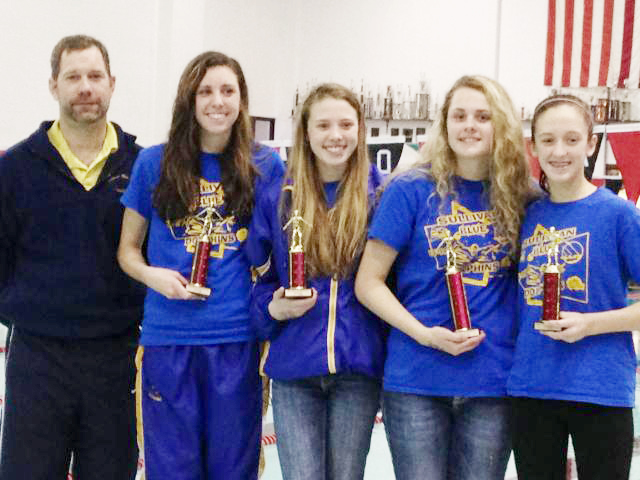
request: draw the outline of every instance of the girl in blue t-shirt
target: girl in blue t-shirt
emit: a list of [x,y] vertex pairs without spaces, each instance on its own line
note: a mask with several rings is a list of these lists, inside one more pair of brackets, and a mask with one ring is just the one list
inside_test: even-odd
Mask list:
[[[633,441],[632,408],[634,404],[635,369],[636,361],[630,331],[640,327],[640,304],[626,306],[627,285],[630,279],[640,282],[640,214],[633,204],[617,197],[606,188],[598,189],[585,178],[584,160],[595,152],[597,144],[590,107],[572,95],[555,95],[544,100],[535,109],[531,127],[533,144],[542,170],[540,184],[547,194],[527,209],[522,229],[519,274],[519,330],[513,367],[508,383],[509,394],[516,397],[513,402],[514,450],[519,477],[530,479],[565,479],[568,438],[571,434],[580,479],[628,479]],[[542,319],[543,275],[550,257],[556,257],[560,274],[560,319],[545,322],[560,331],[537,331],[533,325]]]
[[[386,188],[370,228],[369,236],[356,281],[356,292],[362,303],[391,325],[384,375],[383,414],[397,479],[503,479],[511,447],[505,385],[514,346],[516,285],[515,280],[515,255],[520,224],[529,191],[529,178],[520,121],[505,90],[495,82],[479,75],[461,77],[449,91],[424,150],[422,163],[393,179]],[[447,246],[455,253],[456,266],[462,273],[472,325],[482,332],[470,338],[468,332],[454,331],[446,280]],[[388,288],[384,280],[393,266],[397,284],[395,293]]]
[[235,60],[217,52],[205,52],[188,64],[180,79],[167,143],[143,150],[138,156],[129,185],[122,198],[125,209],[118,258],[124,271],[148,287],[137,362],[139,370],[138,399],[141,404],[146,476],[148,480],[175,478],[211,479],[215,478],[256,479],[258,474],[261,424],[261,385],[258,373],[258,349],[249,327],[250,269],[243,249],[255,195],[272,181],[280,183],[284,168],[275,152],[253,145],[249,115],[247,86],[240,66]]
[[[263,192],[257,199],[247,244],[248,255],[260,275],[253,290],[251,320],[258,334],[269,341],[262,360],[266,374],[272,378],[273,411],[278,453],[284,480],[362,480],[376,412],[379,406],[380,381],[384,358],[383,323],[357,301],[353,291],[355,271],[364,245],[375,189],[381,181],[376,166],[369,162],[365,140],[364,114],[355,94],[341,85],[323,84],[313,89],[301,107],[285,181]],[[287,298],[284,290],[291,287],[289,276],[290,252],[298,243],[304,247],[307,287],[312,295],[307,298]],[[299,230],[289,223],[298,222]]]

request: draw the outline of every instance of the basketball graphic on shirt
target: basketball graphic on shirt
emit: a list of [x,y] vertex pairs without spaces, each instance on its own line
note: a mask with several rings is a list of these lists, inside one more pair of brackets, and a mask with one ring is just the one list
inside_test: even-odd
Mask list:
[[[589,233],[578,233],[576,227],[568,227],[555,230],[561,239],[559,246],[559,268],[562,275],[561,287],[561,298],[567,299],[582,303],[588,303],[588,261]],[[521,262],[526,259],[528,265],[518,273],[518,282],[524,293],[525,301],[532,306],[541,306],[543,293],[542,284],[542,268],[547,262],[547,257],[551,240],[549,229],[542,225],[538,224],[531,235],[522,240]]]
[[582,259],[584,255],[584,249],[580,242],[574,241],[567,241],[560,244],[560,258],[563,263],[572,264],[578,263]]

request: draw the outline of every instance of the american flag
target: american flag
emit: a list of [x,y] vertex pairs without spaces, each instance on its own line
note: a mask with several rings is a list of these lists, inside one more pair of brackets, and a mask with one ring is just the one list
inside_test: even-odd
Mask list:
[[563,87],[595,87],[600,86],[640,88],[640,0],[549,0],[545,72],[544,85]]

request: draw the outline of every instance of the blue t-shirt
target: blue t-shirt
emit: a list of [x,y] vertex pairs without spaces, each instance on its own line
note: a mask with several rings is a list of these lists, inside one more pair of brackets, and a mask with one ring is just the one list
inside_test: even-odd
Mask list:
[[327,182],[323,184],[326,201],[329,208],[331,208],[335,205],[337,198],[337,192],[340,182],[336,181],[337,182]]
[[455,196],[442,204],[432,180],[418,173],[409,172],[394,179],[385,190],[370,229],[369,237],[380,240],[398,252],[395,267],[397,279],[397,297],[407,310],[426,326],[441,326],[454,329],[445,275],[446,251],[443,239],[448,235],[457,239],[454,246],[459,260],[464,264],[462,270],[472,326],[486,331],[486,338],[478,347],[459,356],[453,356],[433,348],[423,346],[396,328],[392,328],[388,341],[388,350],[383,384],[386,390],[425,395],[474,397],[483,396],[504,396],[506,392],[506,379],[511,366],[515,337],[514,333],[516,293],[515,265],[508,253],[509,246],[506,239],[494,237],[493,215],[488,198],[488,190],[484,183],[454,178]]
[[519,330],[513,367],[508,383],[509,395],[548,399],[579,401],[611,406],[634,406],[634,397],[636,360],[630,332],[605,334],[587,337],[575,343],[556,341],[537,332],[532,325],[542,317],[542,266],[547,263],[547,253],[550,245],[549,228],[554,227],[559,235],[558,254],[561,273],[561,292],[560,307],[561,311],[596,312],[626,307],[627,286],[629,279],[640,281],[640,213],[632,203],[622,200],[606,189],[600,189],[587,197],[574,202],[556,203],[545,197],[532,204],[528,209],[521,233],[522,247],[519,268]]
[[[220,162],[221,154],[201,153],[200,205],[197,214],[176,222],[169,229],[152,204],[152,194],[160,178],[163,144],[142,150],[135,164],[129,185],[121,200],[126,207],[136,211],[149,221],[147,258],[150,265],[175,270],[188,279],[191,272],[194,250],[204,219],[201,214],[205,206],[214,206],[223,218],[218,221],[210,238],[211,244],[207,277],[207,286],[211,288],[211,295],[204,300],[171,300],[149,288],[146,295],[140,344],[145,345],[201,345],[245,341],[251,338],[248,320],[250,293],[250,276],[249,263],[241,247],[247,237],[248,226],[225,212],[224,192],[221,181]],[[256,182],[256,189],[273,177],[280,179],[283,173],[283,165],[275,152],[269,149],[262,148],[254,152],[254,162],[261,173]]]

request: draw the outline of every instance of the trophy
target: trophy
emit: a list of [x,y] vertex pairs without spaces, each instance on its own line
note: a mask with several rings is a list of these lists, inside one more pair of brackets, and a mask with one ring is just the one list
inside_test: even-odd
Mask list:
[[450,303],[454,324],[456,332],[465,332],[466,336],[470,338],[480,335],[480,330],[471,327],[470,317],[464,285],[461,271],[456,267],[456,254],[452,244],[454,239],[448,235],[443,241],[446,248],[446,280],[449,293]]
[[[203,209],[195,218],[203,218],[202,229],[197,239],[194,254],[189,282],[186,287],[186,290],[204,299],[211,294],[211,289],[206,286],[210,251],[211,251],[211,235],[216,225],[222,218],[214,207],[209,206]],[[214,214],[216,217],[214,221]]]
[[305,268],[305,261],[304,250],[302,242],[302,224],[305,223],[310,226],[299,214],[299,210],[295,210],[293,215],[283,228],[285,231],[291,224],[292,228],[291,241],[289,251],[289,288],[285,289],[284,294],[285,298],[310,298],[313,294],[312,289],[306,287]]
[[547,320],[554,320],[559,319],[560,305],[560,293],[561,281],[560,266],[558,260],[558,244],[561,238],[553,226],[549,228],[550,245],[547,254],[547,264],[542,266],[543,276],[543,300],[542,319],[534,324],[535,329],[541,331],[559,331],[563,329],[558,326],[552,326],[546,323]]

